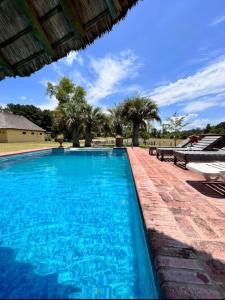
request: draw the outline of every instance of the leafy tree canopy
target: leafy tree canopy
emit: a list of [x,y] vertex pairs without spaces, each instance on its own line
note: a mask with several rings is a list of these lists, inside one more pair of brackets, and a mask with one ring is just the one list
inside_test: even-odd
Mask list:
[[58,101],[59,106],[61,106],[65,104],[70,100],[73,98],[77,101],[84,101],[86,94],[86,93],[83,87],[74,84],[69,78],[65,77],[63,77],[59,82],[58,84],[53,84],[50,82],[48,82],[47,87],[47,94],[51,97],[55,97]]

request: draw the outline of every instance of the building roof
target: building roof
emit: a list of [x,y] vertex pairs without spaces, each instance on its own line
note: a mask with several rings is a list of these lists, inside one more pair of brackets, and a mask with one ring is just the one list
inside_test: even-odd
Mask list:
[[43,66],[59,59],[65,56],[72,50],[78,50],[83,49],[104,33],[111,30],[113,25],[123,18],[131,7],[139,1],[137,0],[37,0],[10,0],[0,0],[0,80],[8,76],[27,76],[43,67]]
[[41,131],[46,131],[26,118],[22,116],[6,112],[0,112],[0,129],[18,129],[22,130]]

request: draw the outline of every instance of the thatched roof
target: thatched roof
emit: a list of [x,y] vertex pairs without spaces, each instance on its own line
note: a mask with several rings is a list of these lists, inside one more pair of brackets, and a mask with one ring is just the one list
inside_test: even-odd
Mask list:
[[0,80],[8,76],[27,76],[41,68],[45,65],[64,57],[69,51],[82,49],[99,37],[105,32],[111,30],[112,26],[125,16],[127,12],[138,0],[0,0]]
[[33,123],[26,118],[22,116],[6,112],[0,112],[0,129],[16,129],[25,130],[38,131],[42,131],[44,132],[45,130]]

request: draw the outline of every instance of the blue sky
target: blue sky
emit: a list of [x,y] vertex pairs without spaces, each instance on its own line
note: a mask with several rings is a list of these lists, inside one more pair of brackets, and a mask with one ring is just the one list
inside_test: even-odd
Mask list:
[[181,115],[187,115],[189,127],[204,126],[208,123],[215,124],[225,120],[225,0],[143,0],[127,14],[127,18],[116,25],[110,33],[105,35],[86,49],[78,53],[73,52],[67,57],[42,69],[29,77],[4,80],[0,82],[0,105],[10,103],[32,104],[40,107],[53,109],[56,105],[56,100],[47,98],[46,91],[46,81],[56,83],[61,76],[69,76],[75,83],[86,87],[88,102],[105,108],[135,94],[139,93],[150,96],[159,104],[161,117],[164,121],[176,111]]

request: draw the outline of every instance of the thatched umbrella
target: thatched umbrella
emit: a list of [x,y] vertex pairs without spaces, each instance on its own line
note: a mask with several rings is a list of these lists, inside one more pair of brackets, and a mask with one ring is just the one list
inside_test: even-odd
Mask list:
[[57,60],[67,55],[69,51],[83,49],[97,38],[106,32],[111,30],[113,25],[123,18],[131,7],[139,1],[137,0],[37,0],[0,0],[0,80],[8,76],[27,76],[41,68],[45,65]]

